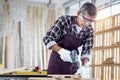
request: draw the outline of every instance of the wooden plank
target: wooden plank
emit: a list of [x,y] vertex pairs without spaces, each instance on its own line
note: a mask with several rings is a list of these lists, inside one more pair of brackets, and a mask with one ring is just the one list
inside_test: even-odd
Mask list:
[[0,72],[0,75],[10,73],[17,72],[18,71],[28,69],[24,67],[20,67],[22,68],[10,69],[5,69]]
[[120,24],[119,26],[113,27],[109,29],[96,32],[95,31],[95,35],[98,34],[105,33],[103,32],[108,32],[120,29]]
[[117,22],[118,20],[117,25],[117,26],[120,25],[120,15],[117,16]]
[[[111,76],[111,80],[114,80],[114,66],[111,66],[111,73],[112,71]],[[114,48],[111,48],[112,56],[114,60],[114,54],[115,56],[114,52]],[[112,34],[113,35],[114,35],[113,31]],[[113,41],[112,42],[113,44]]]
[[120,66],[117,66],[117,80],[120,80],[120,75],[119,77],[120,73],[119,75],[120,71]]
[[104,64],[96,65],[92,65],[93,68],[99,66],[120,66],[120,63],[116,63],[118,64]]
[[57,18],[61,16],[62,14],[62,8],[60,7],[58,8],[57,9]]
[[117,54],[117,48],[114,48],[114,55],[115,63],[117,63],[117,58],[116,60]]
[[38,45],[39,49],[39,53],[38,53],[40,57],[39,60],[41,70],[42,68],[43,70],[43,64],[42,60],[43,56],[42,47],[42,35],[41,37],[42,31],[41,33],[42,26],[41,28],[42,19],[41,12],[42,14],[41,9],[41,7],[37,7],[37,20],[38,30],[37,28],[38,35],[38,39],[39,47]]
[[[45,7],[43,5],[42,10],[42,23],[43,31],[43,35],[44,37],[46,32],[45,23]],[[48,66],[45,65],[47,64],[46,61],[46,53],[47,55],[46,50],[46,46],[42,44],[43,48],[42,48],[44,52],[42,53],[43,55],[43,61],[42,59],[43,63],[43,67],[44,69]]]
[[110,65],[109,70],[109,80],[112,80],[112,73],[111,69],[112,67]]
[[114,66],[114,73],[113,80],[115,80],[115,75],[116,77],[115,71],[116,73],[116,68],[115,67],[117,66]]
[[24,53],[23,40],[21,28],[21,22],[19,20],[18,24],[18,28],[19,36],[19,47],[20,59],[20,67],[23,67],[24,65]]
[[99,73],[100,77],[100,80],[103,78],[101,77],[103,73],[102,72],[102,67],[100,67],[100,75]]
[[[6,47],[5,60],[5,68],[12,69],[14,69],[15,65],[14,67],[15,62],[14,57],[15,59],[15,55],[14,48],[15,48],[14,44],[15,40],[14,42],[14,36],[10,35],[12,36],[6,36]],[[12,56],[11,57],[11,55],[12,55]]]
[[51,17],[52,13],[51,15],[51,9],[48,9],[48,15],[47,13],[48,17],[47,16],[48,20],[47,18],[47,23],[48,29],[51,25]]
[[118,49],[118,53],[117,55],[118,57],[117,56],[118,63],[119,65],[120,61],[120,46]]
[[112,44],[112,32],[110,32],[110,39],[109,37],[110,41],[109,46],[113,45]]
[[108,71],[108,67],[110,66],[106,66],[106,80],[110,80],[108,78],[109,76],[108,73],[109,75]]
[[37,63],[37,30],[36,32],[37,26],[37,20],[36,22],[37,15],[36,17],[37,10],[35,5],[33,8],[34,23],[34,66],[38,66]]
[[110,46],[110,39],[111,41],[110,36],[110,32],[108,32],[108,42],[107,40],[108,44],[107,46]]
[[120,71],[120,66],[118,66],[118,80],[120,80],[120,75],[119,77]]
[[52,13],[52,17],[51,26],[55,21],[55,10],[53,8]]
[[28,20],[28,24],[29,36],[29,50],[30,58],[29,56],[30,60],[30,69],[33,65],[33,60],[32,47],[32,39],[31,41],[32,37],[32,30],[31,26],[32,28],[31,24],[32,26],[31,22],[32,24],[31,11],[31,6],[29,4],[27,7],[27,11],[28,17],[27,15]]
[[[92,61],[92,65],[95,65],[95,51],[93,51],[93,56],[91,57],[93,57]],[[95,68],[92,67],[92,77],[96,76],[94,75],[95,73]]]
[[38,39],[39,46],[39,50],[40,58],[40,67],[43,71],[43,53],[42,49],[43,47],[42,42],[42,38],[44,37],[40,36],[42,33],[42,8],[40,7],[38,7],[38,37],[39,41]]
[[116,14],[115,19],[115,26],[117,26],[118,22],[118,18]]
[[5,66],[5,46],[6,40],[5,42],[6,36],[6,28],[8,24],[7,21],[8,21],[9,11],[9,5],[6,1],[3,8],[4,8],[4,23],[3,36],[3,47],[2,52],[3,50],[2,55],[2,64],[4,68]]
[[115,62],[118,63],[119,63],[118,60],[118,48],[115,48]]
[[118,42],[120,45],[120,28],[118,31]]
[[[104,76],[104,68],[105,67],[101,66],[101,80],[103,80]],[[100,66],[104,60],[104,48],[100,49],[102,50],[101,57],[102,55],[101,59],[101,63]],[[104,46],[104,42],[105,36],[103,32],[102,34],[102,38],[103,36],[102,41],[102,46]],[[103,24],[104,26],[104,21]]]
[[93,52],[94,50],[107,49],[112,48],[116,48],[120,47],[120,45],[119,44],[115,44],[110,46],[106,46],[96,47],[92,48]]

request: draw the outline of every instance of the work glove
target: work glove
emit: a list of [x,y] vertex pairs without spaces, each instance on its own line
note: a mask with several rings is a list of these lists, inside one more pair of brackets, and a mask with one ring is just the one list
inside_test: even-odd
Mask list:
[[77,70],[76,74],[82,74],[84,66],[85,67],[89,67],[90,66],[89,62],[85,62],[87,63],[83,63],[85,64],[80,66],[79,67]]
[[76,75],[80,74],[82,78],[92,78],[92,70],[91,66],[88,66],[90,64],[86,63],[87,66],[81,66],[80,67],[75,74],[78,74]]
[[60,54],[60,57],[64,62],[68,62],[72,63],[73,62],[70,55],[71,53],[72,52],[63,48],[61,49],[60,49],[58,53]]
[[[80,68],[76,70],[78,71],[74,74],[80,74],[82,78],[89,78],[91,75],[91,70],[90,72],[91,66],[90,68],[90,63],[85,57],[82,61],[82,65],[79,67]],[[85,60],[86,60],[86,61],[85,62]]]

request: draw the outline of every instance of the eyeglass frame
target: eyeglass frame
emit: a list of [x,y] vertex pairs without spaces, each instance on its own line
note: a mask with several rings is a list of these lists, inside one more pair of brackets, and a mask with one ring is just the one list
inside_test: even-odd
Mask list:
[[[94,20],[89,19],[82,15],[81,14],[82,19],[83,19],[91,23],[94,22],[96,21]],[[80,16],[79,18],[81,19]]]

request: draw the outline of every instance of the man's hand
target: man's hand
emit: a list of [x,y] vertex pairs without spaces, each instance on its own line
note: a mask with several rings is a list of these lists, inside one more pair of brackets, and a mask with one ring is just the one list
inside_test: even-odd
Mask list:
[[88,58],[83,58],[82,61],[82,66],[88,66],[86,65],[89,60]]
[[67,62],[71,62],[72,63],[73,62],[70,55],[72,53],[70,51],[63,48],[62,48],[57,52],[60,54],[60,58],[64,61]]

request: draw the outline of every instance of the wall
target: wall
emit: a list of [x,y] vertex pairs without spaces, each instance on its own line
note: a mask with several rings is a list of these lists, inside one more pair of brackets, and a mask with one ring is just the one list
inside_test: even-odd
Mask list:
[[[98,8],[98,12],[96,20],[99,19],[100,19],[111,16],[112,15],[114,15],[120,13],[119,6],[120,8],[120,0],[105,0],[104,2],[104,0],[100,2],[99,1],[99,0],[96,1],[96,5]],[[111,7],[111,5],[112,5],[112,6]]]
[[[36,2],[30,2],[23,0],[8,0],[9,8],[8,12],[8,16],[6,22],[5,22],[4,18],[5,14],[4,13],[4,9],[3,7],[5,3],[5,0],[0,0],[0,45],[0,63],[5,63],[5,55],[4,58],[2,57],[1,56],[3,56],[3,34],[5,33],[4,28],[6,23],[6,31],[5,37],[8,36],[14,36],[14,57],[15,55],[14,60],[15,65],[14,68],[23,67],[23,66],[25,67],[32,68],[36,66],[40,66],[42,70],[43,69],[46,69],[47,67],[49,55],[49,51],[46,48],[42,41],[43,38],[45,34],[48,29],[52,24],[55,20],[55,18],[62,14],[62,10],[57,8],[56,11],[52,6],[51,8],[47,6],[47,4],[40,3]],[[21,28],[21,43],[20,40],[20,36],[19,31],[20,33],[19,27],[18,29],[19,25]],[[22,45],[20,50],[20,44]],[[22,48],[22,53],[20,53],[21,51]],[[9,56],[12,57],[12,56],[13,55]],[[19,24],[20,21],[20,26]],[[20,64],[22,63],[23,65]]]
[[3,26],[2,28],[3,24],[3,8],[2,10],[3,6],[3,0],[0,0],[0,6],[1,4],[0,9],[0,54],[1,52],[0,57],[0,63],[2,63],[2,40],[3,30]]

